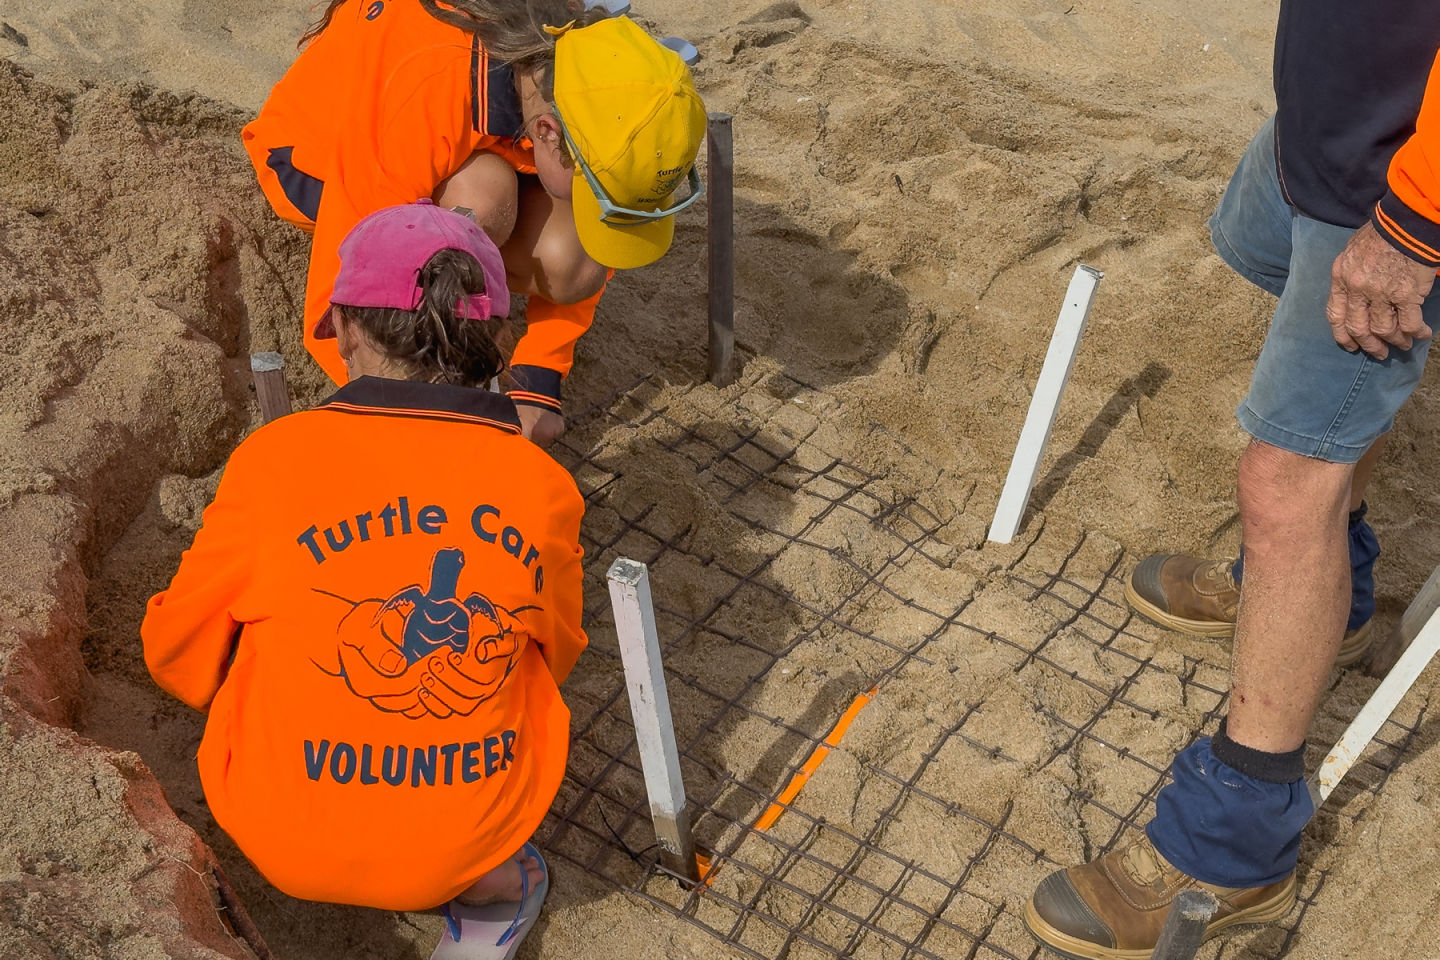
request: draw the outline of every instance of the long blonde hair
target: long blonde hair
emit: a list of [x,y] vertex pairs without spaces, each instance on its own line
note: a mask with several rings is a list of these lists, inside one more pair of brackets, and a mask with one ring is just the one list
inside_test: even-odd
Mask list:
[[[516,70],[541,68],[542,72],[542,90],[550,100],[553,82],[550,68],[553,64],[555,37],[545,31],[544,26],[560,26],[573,21],[577,27],[588,25],[606,17],[609,11],[602,5],[587,11],[584,0],[447,0],[418,0],[422,7],[438,20],[477,35],[486,53],[493,61],[509,64]],[[350,0],[330,0],[322,17],[301,39],[302,45],[318,36],[330,23],[337,10]]]

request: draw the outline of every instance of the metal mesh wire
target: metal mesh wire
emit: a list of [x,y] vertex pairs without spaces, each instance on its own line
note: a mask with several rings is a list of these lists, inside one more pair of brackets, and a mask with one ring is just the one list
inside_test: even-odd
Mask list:
[[[824,447],[824,395],[779,373],[762,385],[773,406],[708,419],[674,407],[684,392],[649,376],[574,419],[557,455],[576,477],[590,507],[582,535],[587,556],[586,617],[593,644],[567,688],[574,741],[566,780],[539,837],[547,852],[707,932],[739,953],[755,957],[1037,957],[1042,953],[1021,927],[1014,903],[999,902],[978,878],[1025,864],[1037,876],[1065,864],[1009,802],[995,810],[955,801],[933,775],[956,749],[1003,768],[1028,751],[1028,776],[1079,756],[1103,778],[1046,778],[1067,792],[1092,857],[1148,821],[1174,752],[1127,746],[1123,733],[1137,722],[1185,722],[1190,736],[1211,731],[1224,711],[1226,676],[1220,660],[1156,661],[1158,631],[1133,618],[1123,600],[1123,575],[1134,561],[1121,555],[1099,574],[1069,571],[1085,537],[1044,576],[1009,571],[999,585],[1048,625],[1044,631],[1001,632],[972,618],[970,594],[948,606],[919,601],[895,581],[947,566],[957,549],[942,533],[956,512],[902,492],[880,472],[843,461]],[[769,831],[753,827],[855,696],[876,686],[878,701],[912,669],[946,669],[958,650],[1000,658],[1016,676],[1031,676],[1070,695],[1034,704],[1046,725],[1060,733],[1039,754],[1023,728],[1007,731],[985,698],[948,704],[915,721],[917,736],[929,738],[912,766],[861,760],[856,771],[879,813],[859,823],[828,819],[799,796]],[[690,887],[659,866],[603,578],[610,561],[621,555],[649,564],[667,679],[696,841],[711,853],[717,883]],[[633,484],[620,496],[626,465],[662,461],[667,470],[693,469],[693,485],[722,507],[739,533],[733,550],[693,547],[690,523]],[[1421,722],[1389,722],[1321,819],[1363,816],[1362,794],[1376,792],[1403,756]],[[824,696],[802,704],[768,691],[803,650],[843,644],[855,665],[826,679]],[[1324,889],[1325,873],[1308,869],[1301,874],[1300,906],[1280,925],[1247,945],[1247,957],[1282,957],[1305,913]],[[796,559],[827,568],[845,588],[824,597],[780,588],[771,573]],[[743,775],[727,770],[718,745],[745,736],[770,745]],[[952,856],[917,858],[891,828],[899,824],[943,840]],[[1171,709],[1154,692],[1178,685],[1185,711]],[[836,528],[863,533],[863,549],[835,539]],[[884,437],[898,456],[914,456],[897,437]],[[776,409],[809,410],[777,425]],[[785,629],[756,629],[759,612]],[[627,455],[614,457],[618,435]],[[678,599],[671,585],[690,584]]]

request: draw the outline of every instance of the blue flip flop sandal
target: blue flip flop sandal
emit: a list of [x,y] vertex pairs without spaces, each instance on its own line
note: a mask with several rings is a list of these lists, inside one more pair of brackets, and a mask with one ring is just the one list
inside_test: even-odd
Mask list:
[[511,960],[536,920],[548,892],[548,868],[538,848],[527,842],[521,852],[538,860],[542,878],[531,888],[527,872],[522,871],[522,899],[517,906],[514,902],[501,902],[472,907],[453,900],[441,908],[446,921],[446,930],[431,956],[431,960]]

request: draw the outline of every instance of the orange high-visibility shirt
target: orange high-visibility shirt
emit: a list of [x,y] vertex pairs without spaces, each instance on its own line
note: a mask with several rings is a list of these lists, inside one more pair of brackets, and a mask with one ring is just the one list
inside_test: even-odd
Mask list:
[[[415,0],[354,0],[337,9],[327,28],[307,45],[270,94],[256,119],[245,127],[241,137],[268,200],[281,217],[314,234],[303,313],[306,349],[338,384],[347,377],[333,340],[316,341],[310,331],[327,307],[339,265],[338,245],[357,222],[376,210],[429,196],[477,150],[497,152],[519,172],[534,173],[533,151],[522,135],[522,114],[509,65],[492,64],[475,35],[434,18]],[[555,308],[563,317],[552,323],[543,311],[517,349],[515,363],[544,365],[563,376],[569,372],[575,340],[593,315],[593,303],[578,326],[567,307]]]
[[273,885],[295,897],[397,910],[429,909],[446,901],[515,853],[538,827],[559,789],[567,758],[569,713],[557,691],[587,643],[581,627],[581,550],[578,539],[584,503],[570,475],[521,435],[512,401],[477,389],[361,377],[315,409],[279,419],[253,433],[234,451],[202,525],[168,589],[152,598],[141,630],[147,664],[160,686],[209,715],[197,760],[206,798],[216,820]]
[[1437,56],[1429,77],[1414,133],[1392,158],[1388,173],[1389,190],[1375,206],[1371,222],[1393,245],[1413,259],[1430,266],[1440,268],[1440,55]]

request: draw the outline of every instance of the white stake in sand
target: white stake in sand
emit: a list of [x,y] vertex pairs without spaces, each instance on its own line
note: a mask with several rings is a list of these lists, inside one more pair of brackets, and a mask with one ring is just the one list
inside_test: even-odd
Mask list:
[[643,773],[663,865],[672,872],[695,883],[699,877],[662,662],[646,565],[626,558],[617,558],[606,572]]
[[1062,306],[988,535],[988,541],[1008,544],[1018,530],[1033,487],[1064,389],[1070,375],[1102,273],[1081,263],[1075,269]]
[[1440,568],[1435,569],[1405,611],[1398,628],[1401,639],[1400,649],[1408,648],[1424,626],[1440,607]]
[[1413,644],[1403,653],[1326,757],[1308,783],[1313,803],[1317,810],[1355,763],[1440,648],[1440,616],[1432,615],[1420,630]]

